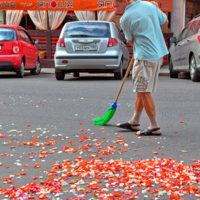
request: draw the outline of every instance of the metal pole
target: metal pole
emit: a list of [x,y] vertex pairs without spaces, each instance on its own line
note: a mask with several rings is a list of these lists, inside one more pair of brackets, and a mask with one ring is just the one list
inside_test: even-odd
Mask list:
[[95,11],[95,19],[97,22],[98,18],[97,11]]
[[5,26],[6,24],[6,10],[3,10],[4,22]]
[[49,16],[48,11],[46,11],[47,15],[47,59],[51,59],[51,31],[49,23]]

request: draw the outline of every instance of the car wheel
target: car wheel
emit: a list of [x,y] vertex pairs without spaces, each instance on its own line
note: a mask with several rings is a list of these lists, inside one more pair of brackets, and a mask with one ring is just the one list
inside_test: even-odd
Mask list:
[[79,77],[79,72],[75,72],[73,75],[73,77]]
[[[124,77],[129,66],[129,62],[128,61],[127,69],[125,70],[123,70],[123,77]],[[130,72],[129,70],[127,77],[129,77],[130,73]]]
[[24,67],[24,62],[22,59],[19,69],[20,70],[16,72],[18,78],[23,78],[24,76],[24,72],[25,74],[24,70],[25,72]]
[[32,75],[39,75],[41,71],[41,63],[39,59],[38,59],[36,63],[36,68],[31,70],[30,70]]
[[123,72],[122,65],[123,67],[122,63],[122,59],[120,62],[119,71],[114,73],[114,78],[117,80],[121,80],[123,76]]
[[59,72],[55,72],[56,79],[59,80],[64,80],[65,74],[65,72],[63,70]]
[[178,73],[175,73],[173,69],[173,65],[171,57],[170,58],[170,66],[169,64],[170,72],[170,78],[178,78]]
[[190,77],[193,82],[195,82],[200,80],[200,78],[197,74],[196,67],[196,60],[194,55],[193,54],[190,60]]

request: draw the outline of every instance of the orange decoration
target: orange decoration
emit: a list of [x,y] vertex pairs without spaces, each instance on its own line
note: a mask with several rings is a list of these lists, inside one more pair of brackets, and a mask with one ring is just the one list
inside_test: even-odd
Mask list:
[[153,152],[153,154],[158,154],[158,152]]
[[113,196],[118,197],[121,195],[120,191],[115,191],[113,195]]

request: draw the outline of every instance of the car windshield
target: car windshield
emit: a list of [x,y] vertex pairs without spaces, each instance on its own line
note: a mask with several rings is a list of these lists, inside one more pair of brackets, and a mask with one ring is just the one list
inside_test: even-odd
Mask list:
[[70,23],[66,24],[63,36],[65,38],[70,38],[87,37],[98,37],[109,38],[110,36],[110,28],[109,23],[93,22],[76,22],[74,23]]
[[0,28],[0,41],[12,41],[16,40],[16,33],[14,29],[6,28]]

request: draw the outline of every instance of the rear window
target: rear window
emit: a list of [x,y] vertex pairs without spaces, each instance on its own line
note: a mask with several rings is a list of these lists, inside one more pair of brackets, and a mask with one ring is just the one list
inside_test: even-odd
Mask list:
[[65,29],[63,35],[64,38],[70,38],[87,37],[97,37],[110,38],[110,27],[109,23],[93,22],[77,22],[75,23],[68,23],[65,27]]
[[0,41],[12,41],[16,40],[16,31],[14,29],[4,28],[0,28]]

